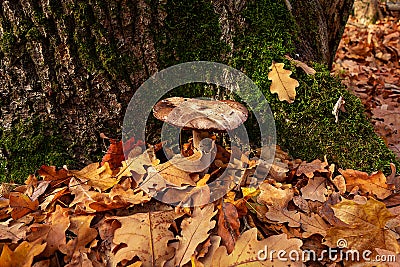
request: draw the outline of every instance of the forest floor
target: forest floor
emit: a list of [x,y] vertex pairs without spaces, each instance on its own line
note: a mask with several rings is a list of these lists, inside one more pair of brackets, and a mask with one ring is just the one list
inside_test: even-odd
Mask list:
[[340,76],[351,91],[361,99],[374,125],[376,131],[385,141],[389,148],[391,148],[400,160],[400,69],[399,65],[400,55],[400,23],[398,18],[388,17],[376,23],[368,26],[361,24],[352,16],[348,22],[337,52],[333,68],[333,72]]
[[[289,266],[332,266],[400,266],[400,179],[395,172],[386,177],[382,172],[367,173],[349,169],[341,170],[326,161],[315,160],[308,162],[292,158],[278,147],[271,165],[260,159],[260,151],[246,154],[231,148],[218,147],[216,157],[207,173],[180,170],[160,155],[162,143],[143,151],[139,147],[140,141],[129,140],[131,151],[126,162],[122,150],[122,141],[110,140],[110,148],[101,163],[93,163],[81,170],[42,166],[35,175],[29,176],[23,185],[1,184],[0,192],[0,265],[4,267],[25,266],[181,266],[193,267],[214,266]],[[367,27],[358,25],[354,19],[350,19],[336,58],[334,69],[354,93],[361,98],[378,132],[395,152],[400,156],[400,116],[399,23],[390,18]],[[203,157],[202,152],[194,150],[190,142],[183,146],[188,159],[195,160]],[[269,174],[257,188],[252,186],[256,172]],[[221,198],[214,201],[213,195],[222,191]],[[359,261],[355,257],[354,252],[359,253]]]

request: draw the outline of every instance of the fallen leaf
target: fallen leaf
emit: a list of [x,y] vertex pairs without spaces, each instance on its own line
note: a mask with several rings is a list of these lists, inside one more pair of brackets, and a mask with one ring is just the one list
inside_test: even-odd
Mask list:
[[325,244],[331,247],[337,247],[340,240],[342,239],[346,240],[347,248],[360,251],[368,250],[373,251],[377,248],[389,250],[399,253],[400,251],[400,246],[397,241],[396,237],[390,230],[385,227],[386,223],[396,216],[389,212],[384,204],[374,199],[369,199],[366,204],[358,204],[354,201],[346,199],[332,207],[336,217],[348,225],[349,226],[336,226],[328,229]]
[[2,267],[14,267],[18,266],[23,267],[28,267],[32,266],[33,258],[41,253],[45,248],[47,244],[40,244],[42,240],[38,240],[34,242],[30,242],[24,241],[13,251],[5,244],[3,247],[2,252],[0,256],[0,262]]
[[158,212],[138,213],[133,215],[121,217],[112,217],[108,219],[117,219],[121,224],[121,228],[116,229],[114,234],[113,243],[118,244],[125,244],[126,246],[116,251],[114,259],[113,266],[117,266],[118,263],[125,260],[130,260],[136,256],[140,259],[143,267],[163,266],[166,261],[173,257],[174,253],[174,248],[168,246],[168,244],[174,237],[173,233],[168,229],[176,218],[182,217],[182,214],[178,214],[173,211],[160,211]]
[[308,199],[314,201],[325,202],[327,197],[326,196],[328,192],[327,188],[326,187],[326,178],[322,177],[315,177],[309,179],[307,185],[302,188],[301,189],[302,195],[304,199]]
[[391,195],[393,190],[395,189],[395,185],[390,185],[386,183],[386,178],[381,171],[374,173],[369,176],[367,173],[355,170],[350,169],[346,170],[339,169],[339,172],[345,177],[347,187],[347,191],[350,192],[353,188],[357,186],[363,193],[367,193],[374,194],[380,199],[384,199]]
[[270,89],[271,93],[277,93],[280,101],[284,101],[285,100],[289,103],[293,103],[295,99],[296,95],[295,88],[299,86],[299,82],[289,76],[293,73],[289,70],[284,70],[284,63],[275,63],[274,61],[270,67],[271,70],[268,75],[268,79],[272,81]]
[[181,225],[182,230],[180,236],[178,236],[179,243],[174,258],[173,257],[174,266],[181,266],[185,264],[190,261],[192,256],[194,253],[197,246],[208,238],[209,234],[208,232],[215,227],[216,222],[210,219],[216,215],[217,211],[214,212],[214,205],[211,204],[201,209],[198,206],[194,209],[192,217],[184,219]]
[[222,245],[224,245],[227,249],[228,253],[231,253],[233,250],[236,242],[240,234],[239,227],[240,229],[240,222],[238,217],[238,213],[236,207],[231,203],[223,201],[219,210],[218,223],[217,234],[221,237],[222,241]]
[[69,181],[69,177],[71,177],[68,170],[64,169],[57,170],[55,166],[47,166],[43,165],[38,171],[38,173],[45,181],[49,181],[51,182],[51,186],[54,186],[61,183],[68,183]]
[[311,75],[315,75],[316,71],[312,68],[310,67],[305,63],[298,60],[296,60],[287,55],[285,55],[285,58],[289,60],[290,62],[295,63],[293,64],[297,67],[300,67],[306,74]]
[[17,192],[11,192],[9,196],[10,202],[10,206],[12,209],[11,215],[14,220],[16,220],[20,218],[33,211],[37,210],[39,204],[39,200],[32,201],[29,197],[24,194]]
[[259,187],[261,192],[257,199],[258,203],[264,204],[268,206],[273,206],[277,208],[283,209],[286,208],[290,200],[292,200],[293,196],[294,195],[293,190],[288,188],[284,189],[277,188],[270,184],[266,182],[263,182]]
[[305,238],[307,238],[314,234],[319,234],[323,236],[323,238],[326,234],[326,232],[330,227],[322,218],[320,215],[313,213],[309,216],[304,214],[301,214],[301,227],[305,232],[301,235]]
[[264,215],[270,220],[275,221],[281,223],[288,223],[289,228],[290,227],[300,227],[300,223],[301,219],[300,217],[300,213],[294,210],[290,211],[286,209],[284,209],[272,206],[273,207],[269,207],[269,211]]
[[99,167],[99,163],[93,163],[87,166],[79,171],[70,171],[73,175],[83,181],[87,180],[89,185],[104,191],[114,186],[118,181],[113,174],[114,174],[109,165],[106,161],[103,166]]
[[317,172],[323,173],[328,171],[326,168],[328,165],[327,161],[323,162],[322,161],[318,159],[308,163],[304,161],[300,164],[296,172],[296,175],[299,176],[303,174],[310,178],[314,177],[314,173]]
[[[225,246],[220,247],[214,252],[212,266],[218,267],[235,266],[246,266],[250,267],[267,266],[282,267],[287,267],[289,262],[291,266],[303,266],[301,259],[291,262],[287,253],[294,251],[297,251],[299,256],[301,253],[302,240],[294,238],[288,239],[285,234],[278,235],[274,235],[260,241],[257,240],[257,228],[252,228],[241,235],[237,241],[233,251],[229,256]],[[287,259],[286,261],[277,259],[278,251],[286,251],[284,255],[280,254],[280,257]],[[276,253],[271,253],[272,250]]]
[[57,205],[55,210],[50,216],[47,224],[34,224],[30,226],[30,233],[27,238],[29,241],[40,240],[44,241],[46,243],[46,247],[41,256],[48,257],[52,255],[58,250],[60,246],[66,245],[66,237],[65,233],[68,228],[70,224],[68,210],[61,207]]

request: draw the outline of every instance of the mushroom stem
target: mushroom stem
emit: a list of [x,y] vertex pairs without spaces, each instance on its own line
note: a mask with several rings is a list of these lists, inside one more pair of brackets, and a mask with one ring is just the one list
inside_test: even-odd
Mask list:
[[199,150],[200,142],[205,138],[211,137],[210,136],[209,132],[205,131],[193,130],[193,145],[196,150]]

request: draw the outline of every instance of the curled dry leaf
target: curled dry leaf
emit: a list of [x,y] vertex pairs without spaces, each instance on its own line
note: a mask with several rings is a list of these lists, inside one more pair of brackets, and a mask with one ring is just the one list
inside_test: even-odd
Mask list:
[[119,245],[126,245],[116,251],[113,260],[113,266],[117,266],[118,262],[131,260],[136,256],[140,259],[143,267],[163,266],[166,261],[173,257],[174,253],[174,248],[168,246],[168,242],[175,238],[172,232],[168,230],[175,219],[181,217],[183,214],[178,214],[173,211],[160,211],[158,212],[138,213],[133,215],[122,217],[111,217],[108,219],[117,219],[121,224],[121,228],[116,229],[114,234],[113,243]]
[[[301,255],[302,240],[294,238],[288,239],[285,234],[271,236],[260,241],[257,240],[257,228],[252,228],[241,235],[237,241],[234,250],[229,256],[225,247],[223,245],[216,250],[213,256],[212,266],[218,267],[235,266],[257,267],[260,266],[271,266],[273,261],[273,266],[278,267],[288,266],[288,262],[292,266],[302,266],[301,258],[297,261],[291,262],[288,255],[281,256],[288,259],[288,261],[284,261],[278,260],[276,252],[281,250],[286,252],[293,251],[297,251]],[[269,253],[273,250],[276,253]]]
[[34,224],[30,226],[30,233],[28,236],[28,241],[41,240],[46,243],[46,247],[41,256],[48,257],[54,254],[60,247],[66,245],[66,237],[65,232],[68,228],[70,224],[68,212],[68,209],[65,209],[57,205],[55,212],[51,213],[51,214],[47,221],[47,224]]
[[32,266],[33,258],[41,253],[45,248],[47,244],[41,244],[42,240],[38,240],[34,242],[30,242],[24,241],[16,247],[13,252],[7,245],[4,245],[2,252],[0,256],[0,262],[2,267],[13,267],[17,266],[24,267],[28,267]]
[[322,162],[322,161],[318,159],[308,163],[304,161],[300,164],[296,172],[296,175],[299,176],[303,174],[310,178],[314,177],[314,173],[317,172],[323,173],[329,171],[325,168],[329,165],[328,164],[326,161]]
[[217,231],[218,235],[222,238],[222,243],[227,249],[228,253],[231,253],[233,250],[236,242],[240,234],[239,227],[240,229],[240,222],[238,217],[238,213],[236,207],[231,203],[222,201],[221,207],[219,211],[218,222],[218,227]]
[[315,177],[309,179],[308,183],[305,187],[301,188],[302,195],[304,199],[308,199],[314,201],[325,202],[327,197],[326,196],[328,192],[327,188],[326,187],[326,178],[322,177]]
[[33,211],[37,210],[39,203],[37,199],[33,201],[26,195],[19,192],[11,192],[9,195],[9,200],[10,200],[9,204],[12,209],[11,213],[12,219],[16,220],[20,218]]
[[201,243],[205,241],[209,236],[209,231],[215,227],[216,222],[214,220],[210,220],[216,215],[217,211],[214,212],[214,205],[210,204],[202,209],[196,207],[191,218],[187,218],[183,220],[181,226],[182,230],[181,232],[181,236],[178,237],[179,241],[176,252],[175,257],[171,260],[174,262],[174,266],[181,266],[185,264],[190,261],[192,256],[195,252],[196,247]]
[[280,101],[286,101],[289,103],[293,103],[296,96],[296,92],[295,88],[299,86],[299,82],[289,76],[293,73],[289,70],[284,70],[284,63],[275,63],[274,61],[270,67],[271,70],[268,75],[268,79],[273,81],[270,88],[271,93],[277,93]]
[[261,192],[257,200],[260,203],[264,204],[268,206],[273,206],[279,209],[283,209],[286,208],[289,202],[293,197],[294,194],[292,189],[288,188],[284,189],[277,188],[274,186],[266,182],[263,182],[259,187]]
[[325,244],[331,247],[337,247],[338,240],[345,239],[347,243],[347,248],[360,251],[368,250],[373,251],[377,248],[389,250],[399,253],[400,251],[400,247],[395,234],[385,227],[386,223],[395,216],[387,210],[385,204],[374,199],[369,199],[366,204],[359,204],[351,200],[344,200],[332,207],[333,210],[336,217],[348,225],[349,226],[336,226],[328,229]]
[[316,73],[316,71],[311,67],[310,67],[305,63],[301,61],[297,60],[294,59],[287,55],[285,55],[285,58],[289,60],[290,62],[295,63],[293,64],[297,67],[300,67],[306,74],[311,75],[315,75]]
[[390,196],[395,188],[395,186],[387,184],[385,175],[381,171],[371,174],[369,177],[367,173],[355,170],[350,169],[346,170],[339,169],[339,172],[345,177],[347,187],[347,191],[350,192],[353,188],[357,186],[361,192],[366,193],[374,194],[380,199],[384,199]]

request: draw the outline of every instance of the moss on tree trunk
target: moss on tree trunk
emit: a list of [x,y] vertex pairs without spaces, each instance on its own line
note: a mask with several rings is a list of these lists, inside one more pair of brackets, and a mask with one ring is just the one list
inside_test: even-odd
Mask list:
[[[261,88],[270,103],[276,119],[278,142],[294,156],[307,160],[324,157],[344,168],[351,167],[369,171],[377,169],[388,170],[390,162],[394,161],[394,156],[376,135],[364,114],[360,101],[345,90],[335,78],[331,77],[324,66],[317,64],[318,74],[314,77],[308,76],[285,60],[284,55],[299,53],[303,60],[312,60],[329,66],[345,22],[349,1],[336,1],[340,13],[331,12],[333,5],[326,1],[305,1],[310,3],[317,2],[321,5],[312,12],[326,11],[321,18],[308,17],[309,25],[318,28],[318,21],[325,20],[325,26],[337,25],[333,34],[323,33],[329,38],[312,42],[322,29],[303,27],[305,23],[299,21],[306,6],[297,1],[292,1],[292,12],[288,11],[285,1],[262,0],[258,1],[191,1],[119,0],[80,0],[60,1],[7,0],[0,2],[0,89],[1,97],[0,179],[22,180],[42,164],[69,164],[74,167],[98,160],[105,148],[99,137],[101,132],[119,139],[125,107],[137,88],[151,75],[164,68],[181,62],[203,60],[225,63],[243,71]],[[300,81],[297,100],[291,105],[278,101],[276,96],[269,93],[268,68],[273,60],[286,63],[294,72],[293,76]],[[340,113],[339,123],[335,123],[331,111],[339,96],[345,97],[347,113]],[[188,91],[177,89],[174,94],[210,94],[209,90]]]

